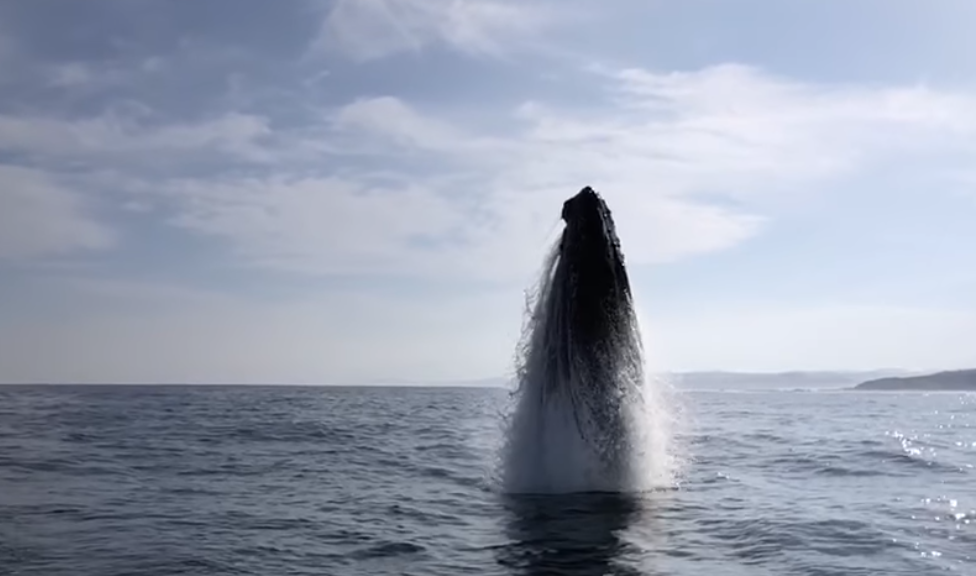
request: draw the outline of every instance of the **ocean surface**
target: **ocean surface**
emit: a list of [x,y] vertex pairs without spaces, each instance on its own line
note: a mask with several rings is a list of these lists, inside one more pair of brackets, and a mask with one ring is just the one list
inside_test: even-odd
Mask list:
[[677,486],[636,496],[590,495],[507,497],[497,491],[491,473],[500,434],[498,415],[507,402],[507,391],[482,389],[237,387],[0,387],[0,574],[5,576],[238,575],[634,575],[875,575],[976,574],[976,395],[945,393],[775,392],[683,392],[683,449],[691,459]]

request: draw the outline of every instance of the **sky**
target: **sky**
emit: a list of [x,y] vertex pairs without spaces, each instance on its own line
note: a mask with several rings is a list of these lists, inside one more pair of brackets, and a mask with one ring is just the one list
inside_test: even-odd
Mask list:
[[548,247],[559,235],[561,202],[588,184],[601,192],[613,212],[633,283],[652,370],[929,370],[976,367],[976,59],[976,5],[966,0],[794,0],[530,0],[204,0],[192,3],[152,0],[0,2],[0,382],[355,383],[395,380],[456,381],[511,374],[526,304]]

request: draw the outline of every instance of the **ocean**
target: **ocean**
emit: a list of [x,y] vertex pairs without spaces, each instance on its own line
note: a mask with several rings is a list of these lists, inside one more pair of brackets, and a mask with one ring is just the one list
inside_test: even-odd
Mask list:
[[948,393],[867,393],[848,391],[682,392],[680,444],[686,464],[675,485],[637,495],[587,494],[513,497],[499,493],[492,474],[508,392],[496,389],[430,388],[24,386],[0,388],[0,574],[14,576],[319,575],[323,576],[440,575],[868,575],[976,574],[976,395]]

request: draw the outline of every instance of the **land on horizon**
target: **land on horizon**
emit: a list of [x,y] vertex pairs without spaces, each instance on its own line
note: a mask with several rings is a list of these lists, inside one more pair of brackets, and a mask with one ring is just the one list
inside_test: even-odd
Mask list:
[[[899,369],[878,369],[876,370],[852,371],[839,370],[831,371],[800,370],[776,372],[748,372],[713,370],[707,371],[664,372],[653,375],[667,380],[679,390],[743,390],[825,388],[850,389],[872,389],[861,385],[873,382],[903,381],[914,382],[918,379],[946,372]],[[489,377],[463,380],[378,379],[356,382],[331,381],[313,382],[93,382],[7,382],[0,385],[15,386],[60,385],[95,386],[249,386],[398,387],[512,388],[514,381],[512,377]]]
[[855,390],[876,391],[903,391],[907,390],[932,391],[976,391],[976,369],[944,371],[922,375],[896,376],[883,377],[863,382],[855,386]]

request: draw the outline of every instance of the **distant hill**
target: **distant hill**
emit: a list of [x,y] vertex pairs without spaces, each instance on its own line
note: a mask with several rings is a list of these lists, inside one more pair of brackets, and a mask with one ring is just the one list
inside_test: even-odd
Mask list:
[[889,377],[870,380],[861,383],[854,387],[858,390],[887,391],[902,390],[939,391],[976,391],[976,369],[945,371],[927,375],[921,375],[897,377]]
[[876,370],[874,371],[798,371],[758,373],[717,371],[711,372],[694,372],[674,373],[665,376],[679,389],[703,390],[763,390],[786,389],[835,388],[848,388],[869,379],[910,374],[900,370]]

